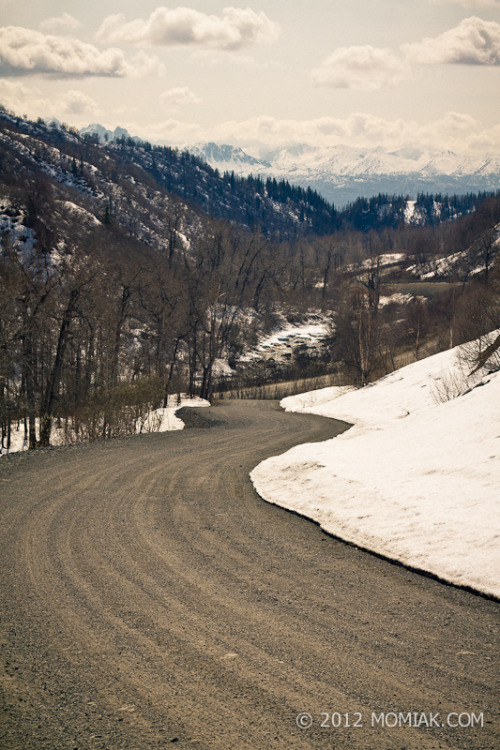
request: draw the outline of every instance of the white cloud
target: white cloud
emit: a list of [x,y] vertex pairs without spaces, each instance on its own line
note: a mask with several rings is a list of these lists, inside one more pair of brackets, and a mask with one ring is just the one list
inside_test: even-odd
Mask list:
[[166,109],[175,110],[186,104],[199,104],[202,100],[197,96],[187,87],[176,87],[163,92],[160,96],[160,102]]
[[0,79],[0,99],[3,105],[9,110],[25,114],[32,119],[39,117],[60,119],[67,118],[72,122],[78,120],[80,116],[97,116],[101,113],[96,102],[89,96],[81,91],[73,90],[51,96],[41,94],[39,88],[35,85],[28,85],[17,80]]
[[225,137],[230,142],[265,144],[272,147],[278,147],[283,144],[296,144],[307,143],[324,146],[345,144],[364,146],[377,144],[389,145],[404,139],[412,128],[402,120],[389,121],[366,113],[356,113],[344,118],[324,117],[311,120],[295,120],[291,119],[281,120],[268,116],[257,117],[243,122],[227,122],[218,126],[215,140],[221,141]]
[[433,4],[441,4],[445,3],[452,4],[457,4],[467,8],[494,8],[500,6],[500,0],[429,0]]
[[263,70],[269,67],[268,63],[260,61],[250,54],[245,54],[223,50],[219,50],[203,48],[197,48],[193,55],[193,59],[204,66],[216,67],[222,65],[226,66],[229,65],[244,69],[244,68],[257,70],[258,69]]
[[[47,102],[40,97],[37,90],[30,86],[25,85],[19,82],[0,78],[0,100],[7,109],[17,113],[26,113],[31,117],[40,115],[44,110],[44,106]],[[36,102],[35,106],[32,110],[29,106]]]
[[421,42],[401,45],[399,56],[389,49],[377,48],[370,45],[338,48],[317,68],[312,71],[312,81],[317,86],[364,90],[376,90],[393,86],[410,77],[412,63],[441,64],[461,64],[491,66],[500,66],[500,24],[473,16],[462,21],[458,26],[445,32],[434,38],[424,38]]
[[157,59],[142,52],[128,63],[122,50],[111,48],[101,51],[94,46],[73,38],[46,35],[31,29],[9,26],[0,29],[0,74],[5,76],[41,74],[56,77],[84,77],[88,76],[121,77],[135,77],[139,75],[149,75],[160,70],[161,64]]
[[98,110],[97,104],[93,98],[82,92],[77,90],[69,90],[64,98],[63,103],[64,114],[69,116],[76,115],[95,115]]
[[207,140],[213,140],[208,135],[209,131],[205,129],[197,123],[185,122],[172,118],[163,121],[149,124],[145,126],[132,121],[128,121],[122,124],[130,133],[152,142],[161,143],[176,146],[181,146]]
[[398,83],[405,78],[408,72],[404,61],[400,59],[388,49],[381,49],[367,45],[365,46],[341,47],[325,59],[321,66],[312,72],[312,78],[315,85],[336,88],[348,88],[364,90],[375,90],[392,86]]
[[493,66],[500,65],[500,24],[492,21],[485,21],[477,17],[471,17],[463,20],[458,26],[434,38],[426,38],[419,43],[404,45],[403,49],[406,53],[408,58],[411,62],[434,64],[459,64]]
[[279,29],[278,25],[270,20],[263,11],[257,12],[249,8],[236,8],[230,7],[223,9],[221,17],[205,14],[190,8],[180,7],[173,9],[159,7],[146,20],[138,18],[127,23],[123,14],[112,15],[105,18],[97,34],[97,39],[109,43],[118,43],[123,42],[161,46],[178,45],[195,46],[226,50],[237,50],[262,41],[271,41],[277,37]]
[[40,23],[41,30],[45,32],[64,33],[70,33],[75,31],[83,25],[76,19],[68,13],[64,12],[60,16],[48,18]]
[[162,75],[165,71],[165,66],[156,56],[148,54],[141,50],[127,62],[125,64],[125,76],[131,78],[142,78]]
[[284,145],[309,144],[322,147],[344,145],[363,148],[381,146],[391,151],[403,148],[416,148],[434,150],[448,149],[460,153],[494,151],[500,150],[500,125],[488,128],[484,127],[481,122],[465,114],[450,112],[438,120],[424,124],[410,120],[399,119],[389,120],[366,113],[355,113],[345,118],[324,117],[311,120],[278,119],[270,116],[261,116],[242,121],[225,121],[211,128],[204,128],[198,124],[172,119],[146,126],[131,122],[123,124],[130,132],[148,140],[182,146],[188,144],[211,141],[242,146],[255,155],[265,148],[278,148]]

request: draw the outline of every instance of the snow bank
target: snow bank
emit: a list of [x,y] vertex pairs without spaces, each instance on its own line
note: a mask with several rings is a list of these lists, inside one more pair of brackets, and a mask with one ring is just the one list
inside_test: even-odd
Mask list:
[[200,398],[192,398],[182,397],[180,404],[177,401],[176,397],[169,397],[169,405],[165,408],[161,408],[150,412],[142,419],[136,421],[136,433],[153,432],[164,432],[174,430],[179,430],[184,428],[184,424],[180,418],[176,416],[177,410],[184,407],[206,407],[210,406],[210,402]]
[[[270,502],[291,509],[315,520],[328,532],[375,552],[438,576],[447,581],[500,597],[500,514],[498,508],[498,490],[500,483],[500,372],[478,379],[466,393],[466,375],[456,358],[457,350],[451,350],[412,364],[360,390],[343,393],[334,388],[284,399],[281,404],[289,411],[304,411],[345,420],[356,425],[342,435],[324,443],[298,446],[281,456],[268,459],[253,470],[251,478],[259,494]],[[446,400],[461,391],[462,395]]]

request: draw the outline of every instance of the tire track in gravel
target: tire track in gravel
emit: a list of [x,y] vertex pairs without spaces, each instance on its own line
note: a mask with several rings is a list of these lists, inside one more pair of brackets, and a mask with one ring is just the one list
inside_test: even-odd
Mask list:
[[[0,746],[7,749],[149,750],[175,743],[180,747],[205,749],[342,748],[496,748],[500,743],[497,702],[499,604],[407,571],[328,537],[315,525],[262,501],[253,490],[247,474],[261,460],[298,443],[329,438],[343,425],[309,415],[284,414],[273,402],[244,402],[215,407],[212,429],[194,429],[2,459],[0,466],[0,577],[2,589],[0,640],[2,702]],[[372,712],[426,712],[483,713],[484,727],[383,728],[371,725]],[[349,713],[351,727],[321,728],[322,713]],[[315,722],[309,730],[300,730],[294,721],[299,711],[310,711]],[[363,716],[363,727],[353,727],[357,712]]]

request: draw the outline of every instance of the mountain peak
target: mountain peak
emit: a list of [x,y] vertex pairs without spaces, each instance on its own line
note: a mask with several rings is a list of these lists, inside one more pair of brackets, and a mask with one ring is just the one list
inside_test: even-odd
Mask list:
[[117,127],[112,131],[97,123],[93,123],[79,130],[79,134],[83,136],[88,135],[96,135],[101,143],[114,141],[123,137],[127,138],[131,137],[129,133],[125,128]]
[[271,165],[268,161],[261,160],[246,153],[242,148],[233,146],[228,144],[218,144],[214,142],[210,142],[203,144],[199,144],[192,146],[187,146],[186,150],[195,155],[200,157],[206,161],[213,167],[227,171],[234,171],[241,174],[259,170],[259,172],[262,168],[271,169]]

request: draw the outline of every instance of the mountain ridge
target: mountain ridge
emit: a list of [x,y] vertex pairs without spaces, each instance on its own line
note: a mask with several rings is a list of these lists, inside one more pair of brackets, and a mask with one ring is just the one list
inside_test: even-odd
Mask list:
[[[378,147],[363,149],[348,146],[316,147],[309,144],[293,144],[274,149],[261,149],[259,160],[239,147],[234,147],[238,154],[238,159],[230,159],[230,146],[224,144],[225,162],[216,158],[217,152],[211,147],[191,147],[214,168],[223,169],[230,163],[235,173],[244,176],[252,173],[265,177],[273,177],[315,189],[327,199],[339,206],[361,197],[370,197],[381,192],[395,192],[413,194],[417,192],[455,192],[459,194],[472,191],[495,190],[500,187],[500,157],[492,153],[478,155],[458,154],[448,151],[413,149],[403,149],[392,151]],[[242,151],[249,159],[241,158]]]
[[[251,153],[249,149],[236,145],[211,141],[206,143],[184,144],[178,151],[186,151],[203,160],[211,167],[222,173],[231,172],[240,177],[251,176],[283,180],[307,189],[311,188],[338,207],[345,206],[360,197],[369,198],[382,193],[400,194],[415,197],[420,193],[466,194],[471,192],[494,191],[500,189],[500,155],[490,152],[479,154],[459,154],[449,150],[429,149],[409,147],[390,150],[379,146],[364,148],[342,145],[321,147],[306,143],[289,143],[276,148],[261,146]],[[100,143],[116,141],[123,137],[140,142],[138,138],[132,137],[125,128],[117,127],[113,131],[95,123],[79,130],[80,135],[96,135]]]

